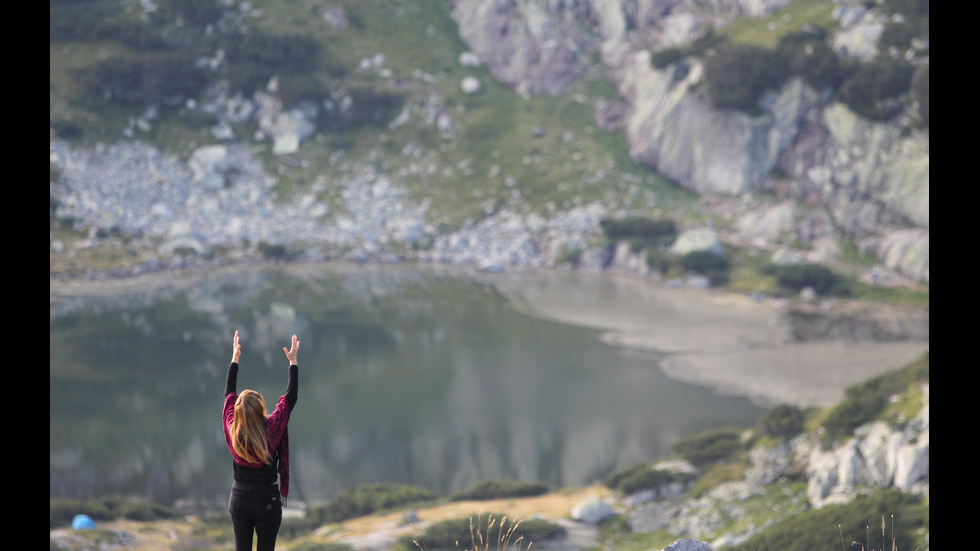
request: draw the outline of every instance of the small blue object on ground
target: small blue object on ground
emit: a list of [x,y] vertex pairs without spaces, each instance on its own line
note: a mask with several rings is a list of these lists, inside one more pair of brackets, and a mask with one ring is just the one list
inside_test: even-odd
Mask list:
[[72,528],[76,530],[91,529],[96,529],[95,523],[92,518],[87,515],[83,514],[79,514],[74,517],[72,523]]

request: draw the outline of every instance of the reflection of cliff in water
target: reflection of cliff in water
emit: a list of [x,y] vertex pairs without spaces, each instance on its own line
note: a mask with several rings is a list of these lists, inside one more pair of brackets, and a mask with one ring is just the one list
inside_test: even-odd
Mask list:
[[794,310],[787,313],[786,318],[791,328],[791,333],[795,341],[802,342],[829,340],[844,340],[860,342],[929,341],[929,313],[893,309],[887,312],[875,313],[847,313],[819,312]]
[[259,390],[270,404],[285,388],[285,359],[280,349],[295,331],[302,340],[299,402],[290,425],[293,485],[290,494],[297,501],[318,502],[364,483],[391,481],[421,485],[445,494],[494,477],[539,480],[555,485],[578,485],[596,481],[612,470],[663,456],[678,437],[719,425],[750,426],[765,411],[745,398],[717,396],[708,388],[669,379],[651,359],[634,357],[602,343],[598,331],[540,320],[519,313],[490,286],[408,267],[265,267],[178,274],[139,287],[128,282],[107,282],[109,289],[52,287],[50,317],[50,495],[83,498],[119,494],[144,496],[169,505],[178,500],[220,500],[230,485],[231,463],[220,428],[220,406],[234,329],[244,338],[239,387]]

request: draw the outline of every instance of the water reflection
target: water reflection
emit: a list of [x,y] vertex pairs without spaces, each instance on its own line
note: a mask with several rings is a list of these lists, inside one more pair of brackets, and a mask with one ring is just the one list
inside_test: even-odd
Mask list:
[[253,388],[274,402],[286,387],[286,361],[280,350],[294,332],[302,339],[299,400],[291,424],[292,499],[317,503],[361,484],[383,480],[417,484],[445,494],[493,477],[538,480],[557,486],[593,483],[615,469],[667,455],[677,437],[710,427],[753,424],[764,411],[744,398],[719,396],[710,390],[666,378],[653,357],[626,354],[599,341],[599,332],[534,319],[519,313],[487,286],[421,269],[402,267],[368,267],[338,270],[327,267],[317,270],[264,269],[215,271],[158,286],[52,298],[50,325],[50,495],[84,497],[111,494],[142,494],[168,504],[178,499],[223,499],[230,483],[231,461],[223,442],[219,413],[232,333],[239,329],[243,346],[238,389]]

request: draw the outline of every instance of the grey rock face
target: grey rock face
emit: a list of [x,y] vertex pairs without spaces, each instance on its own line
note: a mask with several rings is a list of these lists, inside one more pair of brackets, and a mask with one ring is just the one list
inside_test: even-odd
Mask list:
[[[929,473],[929,409],[927,403],[920,413],[900,430],[893,430],[883,422],[874,422],[858,428],[853,438],[832,450],[823,451],[817,443],[798,443],[797,453],[807,458],[808,497],[813,506],[820,507],[826,504],[849,500],[860,486],[893,487],[907,491],[927,493]],[[923,390],[928,395],[928,387]]]
[[[704,195],[732,196],[763,191],[776,192],[796,201],[816,202],[828,209],[831,225],[842,228],[846,234],[865,241],[864,249],[877,255],[885,265],[915,279],[928,279],[929,148],[928,133],[907,132],[897,124],[883,124],[864,120],[795,79],[761,101],[762,115],[751,117],[740,112],[715,110],[694,88],[703,77],[699,61],[687,60],[683,71],[676,65],[659,70],[651,66],[649,50],[689,42],[707,25],[722,26],[736,16],[763,16],[786,4],[785,0],[717,0],[710,2],[667,0],[639,3],[628,0],[552,2],[544,0],[495,1],[459,0],[453,6],[452,16],[458,22],[462,38],[488,63],[494,76],[524,94],[558,93],[582,73],[581,60],[588,51],[598,53],[625,103],[612,120],[600,105],[596,114],[606,127],[623,128],[628,138],[631,156],[685,187]],[[841,2],[834,13],[841,27],[833,42],[840,56],[867,59],[885,23],[882,15],[854,2]],[[902,232],[910,223],[925,232],[915,237]],[[815,244],[828,236],[810,235],[801,228],[800,235]],[[778,181],[770,178],[775,168],[789,176]]]

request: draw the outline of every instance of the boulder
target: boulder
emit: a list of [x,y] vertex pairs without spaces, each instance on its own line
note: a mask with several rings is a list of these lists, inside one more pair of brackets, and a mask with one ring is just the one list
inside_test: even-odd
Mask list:
[[460,85],[463,92],[467,94],[474,94],[479,92],[482,90],[482,86],[479,80],[475,77],[467,77],[462,80]]
[[594,525],[616,513],[611,506],[597,497],[595,497],[578,504],[571,511],[572,518],[576,521]]
[[191,155],[188,164],[193,174],[192,181],[201,184],[207,189],[216,190],[224,187],[224,174],[229,168],[227,148],[223,145],[209,145],[197,148]]
[[671,247],[671,253],[679,255],[685,255],[692,252],[699,252],[704,251],[719,254],[723,254],[724,248],[717,232],[710,228],[696,228],[698,229],[687,230],[681,233],[677,238]]
[[680,539],[675,541],[663,549],[663,551],[712,551],[710,546],[703,541],[690,539]]

